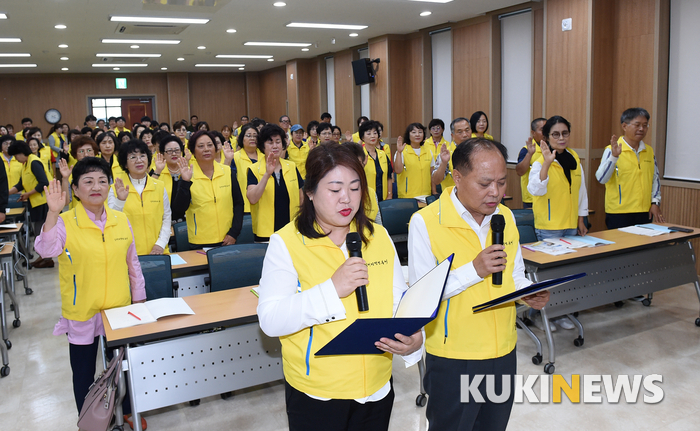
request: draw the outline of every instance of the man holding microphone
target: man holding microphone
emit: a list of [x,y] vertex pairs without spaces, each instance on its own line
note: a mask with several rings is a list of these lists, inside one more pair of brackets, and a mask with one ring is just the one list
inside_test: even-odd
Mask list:
[[[495,375],[496,394],[502,394],[502,376],[509,376],[513,389],[516,370],[516,354],[515,303],[474,314],[471,307],[532,284],[525,277],[517,227],[511,211],[498,203],[505,192],[507,150],[500,143],[482,138],[474,138],[457,147],[452,156],[454,187],[445,188],[438,201],[414,214],[409,227],[409,284],[414,283],[450,254],[456,253],[437,318],[425,327],[427,352],[424,385],[429,397],[426,413],[430,430],[505,430],[513,403],[513,395],[504,403],[461,401],[461,375]],[[504,218],[503,245],[493,244],[491,224],[493,216],[498,214]],[[532,308],[541,309],[549,300],[549,292],[545,291],[523,298]],[[494,273],[502,273],[501,285],[494,282]],[[478,388],[486,399],[485,378]]]

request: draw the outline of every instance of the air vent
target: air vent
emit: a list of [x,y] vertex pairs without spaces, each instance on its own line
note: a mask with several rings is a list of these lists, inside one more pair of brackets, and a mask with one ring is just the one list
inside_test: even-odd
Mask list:
[[117,27],[115,32],[120,34],[137,35],[149,35],[153,36],[174,35],[179,34],[190,26],[189,25],[159,24],[149,24],[142,23],[138,24],[119,24]]

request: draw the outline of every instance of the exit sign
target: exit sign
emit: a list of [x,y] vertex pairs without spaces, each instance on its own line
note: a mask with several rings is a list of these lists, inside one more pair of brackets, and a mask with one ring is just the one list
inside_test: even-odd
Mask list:
[[116,85],[116,89],[127,89],[127,79],[125,78],[117,78],[115,79]]

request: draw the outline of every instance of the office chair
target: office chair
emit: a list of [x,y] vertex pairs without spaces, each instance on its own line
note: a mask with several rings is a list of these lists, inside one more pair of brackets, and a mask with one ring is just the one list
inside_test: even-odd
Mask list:
[[179,222],[174,225],[173,228],[175,236],[176,246],[176,251],[181,252],[190,250],[187,230],[187,226],[186,222]]
[[179,285],[177,281],[172,281],[171,260],[169,255],[144,255],[138,256],[145,282],[147,300],[176,297]]
[[236,244],[254,244],[254,236],[252,228],[252,218],[250,214],[243,215],[243,221],[242,228],[241,232],[239,236],[236,240]]
[[211,292],[250,286],[258,285],[261,277],[263,260],[267,249],[267,244],[236,244],[210,249],[207,253],[209,268],[209,277],[205,277],[205,285],[209,285]]

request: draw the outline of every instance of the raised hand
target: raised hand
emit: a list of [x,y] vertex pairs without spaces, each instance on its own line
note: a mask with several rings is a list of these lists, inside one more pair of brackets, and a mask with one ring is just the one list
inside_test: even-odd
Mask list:
[[226,166],[230,166],[231,162],[232,161],[234,157],[235,151],[232,147],[230,142],[227,141],[223,147],[223,151],[225,159],[225,162],[224,162]]
[[346,131],[345,134],[346,143],[347,142],[352,142],[352,133],[350,131]]
[[526,141],[526,146],[528,154],[531,156],[536,152],[536,148],[537,144],[535,142],[532,138],[528,138]]
[[279,158],[271,154],[268,156],[266,156],[266,173],[271,176],[274,172],[277,164],[278,159]]
[[450,157],[451,156],[449,151],[446,145],[442,144],[441,148],[440,153],[441,164],[445,164],[449,163]]
[[548,144],[543,140],[542,142],[541,140],[540,146],[545,163],[550,164],[555,160],[556,156],[556,152],[551,150]]
[[614,135],[612,135],[611,142],[611,150],[612,154],[614,157],[618,157],[621,155],[622,149],[622,144],[618,142],[618,137]]
[[177,162],[180,168],[180,176],[181,180],[187,181],[191,181],[193,174],[193,168],[189,165],[189,161],[184,158],[179,158]]
[[234,129],[234,130],[238,128],[238,124],[237,121],[234,121],[232,128]]
[[189,163],[192,157],[192,155],[188,148],[185,148],[185,160]]
[[120,178],[115,178],[114,183],[114,187],[116,195],[119,200],[124,201],[128,198],[129,190],[129,185],[125,186],[123,180]]
[[66,178],[66,180],[70,177],[72,170],[72,168],[70,167],[65,159],[60,159],[59,162],[59,169],[61,174],[63,178]]
[[404,143],[402,135],[397,138],[397,146],[396,148],[397,152],[402,153],[406,146],[406,143]]
[[166,160],[164,155],[160,153],[156,153],[155,169],[155,173],[159,175],[162,172],[166,165]]
[[49,211],[56,213],[60,213],[63,209],[65,205],[66,199],[66,193],[61,189],[61,185],[58,180],[55,179],[50,182],[48,187],[44,186],[44,190]]

